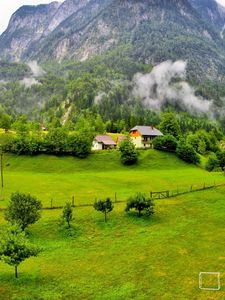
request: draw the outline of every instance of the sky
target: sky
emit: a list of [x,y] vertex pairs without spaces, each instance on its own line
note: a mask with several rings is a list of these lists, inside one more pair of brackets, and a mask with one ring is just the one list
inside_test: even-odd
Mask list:
[[[1,0],[0,20],[0,34],[5,30],[8,24],[10,18],[13,13],[19,8],[24,5],[33,5],[44,4],[49,3],[55,1],[53,0]],[[62,2],[61,0],[58,2]]]
[[[24,5],[36,5],[45,3],[49,3],[53,1],[54,0],[1,0],[0,20],[0,34],[5,30],[8,24],[10,18],[13,13],[20,7]],[[217,1],[225,7],[225,0],[217,0]],[[62,0],[59,1],[62,2]]]

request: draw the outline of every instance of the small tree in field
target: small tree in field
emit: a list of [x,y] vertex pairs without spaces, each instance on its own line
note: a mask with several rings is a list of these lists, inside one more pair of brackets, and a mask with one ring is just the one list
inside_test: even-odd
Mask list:
[[107,213],[111,212],[112,211],[114,207],[112,202],[110,198],[106,198],[105,200],[101,200],[95,201],[94,205],[93,205],[95,209],[96,210],[101,212],[104,213],[105,217],[105,223],[107,220]]
[[33,245],[31,245],[25,236],[25,234],[18,225],[15,225],[11,226],[6,230],[0,234],[0,260],[10,265],[10,266],[14,266],[15,270],[15,277],[18,278],[18,268],[19,264],[28,258],[32,256],[37,256],[40,251],[40,249]]
[[69,229],[70,227],[70,222],[71,222],[73,218],[73,214],[72,205],[68,202],[67,202],[63,209],[62,219],[67,222]]
[[126,165],[131,165],[136,163],[138,158],[137,152],[135,148],[135,146],[132,142],[128,136],[127,138],[123,139],[119,146],[119,150],[121,154],[121,156],[120,158],[122,163]]
[[154,205],[155,205],[152,199],[147,197],[145,194],[141,193],[137,193],[136,195],[129,198],[126,206],[125,211],[129,211],[132,209],[136,209],[134,210],[138,211],[138,215],[140,218],[142,210],[143,211],[146,211],[147,216],[148,215],[152,215],[154,212]]
[[34,223],[40,219],[41,215],[40,211],[42,207],[42,205],[40,201],[34,197],[29,194],[21,194],[23,193],[16,192],[11,195],[11,198],[7,209],[5,213],[5,219],[10,222],[12,223],[16,223],[21,226],[22,231],[23,230],[29,225]]

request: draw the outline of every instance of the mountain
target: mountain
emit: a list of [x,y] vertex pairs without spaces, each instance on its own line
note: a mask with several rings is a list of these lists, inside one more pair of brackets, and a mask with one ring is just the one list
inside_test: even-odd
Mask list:
[[131,54],[132,58],[142,63],[150,63],[155,64],[169,59],[173,60],[182,59],[188,61],[188,73],[190,77],[216,78],[225,74],[225,42],[223,38],[223,30],[225,22],[225,9],[213,0],[67,0],[62,3],[52,2],[51,4],[34,6],[24,6],[14,13],[5,32],[0,36],[0,58],[15,61],[20,60],[24,61],[35,60],[42,62],[53,60],[78,60],[83,61],[124,45],[130,45],[133,49]]
[[[189,0],[192,5],[198,12],[205,21],[206,22],[211,23],[216,30],[222,34],[223,33],[224,29],[225,21],[225,8],[213,0]],[[223,37],[222,35],[220,36]]]

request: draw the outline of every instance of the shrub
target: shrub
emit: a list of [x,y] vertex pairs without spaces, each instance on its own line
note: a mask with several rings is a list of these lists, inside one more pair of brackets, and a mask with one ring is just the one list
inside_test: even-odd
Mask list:
[[152,199],[147,197],[145,194],[141,193],[137,193],[137,194],[129,198],[126,206],[125,211],[129,211],[132,209],[136,209],[134,210],[138,211],[138,216],[141,216],[141,212],[144,211],[145,211],[147,215],[152,215],[154,212],[154,203]]
[[224,172],[225,168],[225,151],[219,151],[218,153],[217,151],[217,156],[219,163],[219,165]]
[[126,165],[131,165],[136,163],[138,158],[137,152],[135,148],[135,146],[132,142],[128,136],[127,138],[123,139],[120,144],[119,146],[119,150],[121,154],[121,156],[120,158],[122,163]]
[[212,154],[208,157],[208,159],[206,165],[206,170],[208,171],[212,171],[218,168],[219,166],[219,161],[216,155],[214,153]]
[[169,135],[161,136],[156,137],[153,141],[153,147],[158,150],[169,151],[175,151],[177,146],[177,140],[174,136],[167,134]]
[[196,164],[200,162],[200,160],[199,156],[192,146],[184,141],[185,140],[182,140],[178,143],[176,151],[178,157],[185,161],[189,163],[193,163]]
[[71,222],[73,218],[73,214],[72,205],[68,202],[67,202],[63,209],[62,219],[67,222],[69,229],[70,227],[70,222]]

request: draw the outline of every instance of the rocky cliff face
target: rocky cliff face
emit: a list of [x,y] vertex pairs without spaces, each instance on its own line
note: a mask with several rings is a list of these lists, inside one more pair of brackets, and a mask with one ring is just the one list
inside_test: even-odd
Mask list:
[[40,61],[69,59],[85,60],[97,54],[101,54],[122,44],[130,44],[133,48],[133,54],[138,61],[157,63],[167,59],[181,59],[188,60],[195,68],[193,73],[203,71],[210,76],[217,76],[218,72],[225,74],[225,44],[223,38],[223,29],[225,22],[225,10],[213,0],[67,0],[62,3],[54,2],[48,5],[40,5],[35,7],[24,6],[13,15],[7,29],[0,38],[0,57],[15,60],[28,60],[35,59]]
[[45,31],[45,28],[48,26],[49,22],[53,17],[60,5],[59,3],[55,2],[48,5],[30,6],[23,6],[12,15],[9,25],[6,31],[1,35],[0,40],[0,45],[1,57],[15,60],[19,60],[26,49],[35,41],[39,40]]

